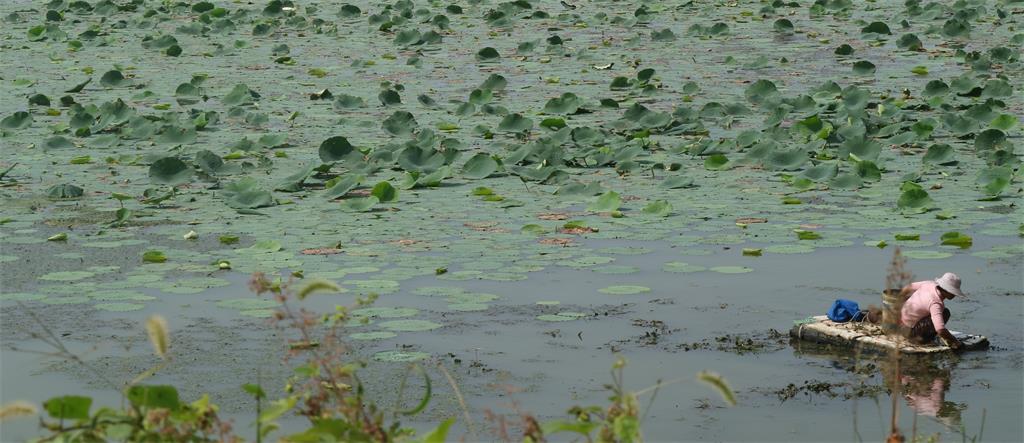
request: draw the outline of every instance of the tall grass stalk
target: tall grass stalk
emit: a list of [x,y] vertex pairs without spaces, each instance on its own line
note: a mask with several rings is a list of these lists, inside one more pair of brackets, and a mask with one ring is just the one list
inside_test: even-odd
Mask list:
[[[905,441],[905,437],[899,429],[899,400],[901,396],[901,350],[905,343],[905,339],[901,333],[900,315],[904,301],[900,296],[893,302],[884,304],[890,315],[884,316],[883,328],[895,345],[890,352],[889,357],[893,374],[890,394],[891,404],[890,421],[889,425],[890,433],[886,439],[887,443],[901,443]],[[899,247],[896,247],[887,272],[886,281],[886,292],[892,291],[898,294],[904,286],[910,283],[913,277],[906,268],[906,260],[903,256]]]

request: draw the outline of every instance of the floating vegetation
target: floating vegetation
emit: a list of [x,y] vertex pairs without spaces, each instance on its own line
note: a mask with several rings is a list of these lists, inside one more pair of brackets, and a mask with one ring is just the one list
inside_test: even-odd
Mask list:
[[563,311],[555,314],[548,314],[540,315],[536,317],[539,320],[551,322],[557,322],[570,321],[586,317],[586,314],[578,312],[567,311]]
[[351,315],[355,317],[382,318],[396,318],[411,317],[416,315],[420,312],[416,309],[410,308],[375,307],[362,308],[351,311]]
[[699,272],[707,270],[707,268],[703,266],[690,264],[685,262],[667,262],[662,266],[662,270],[667,272],[678,273],[688,273]]
[[599,292],[614,295],[630,295],[651,292],[650,288],[644,286],[632,285],[614,285],[599,289]]
[[469,302],[465,303],[457,303],[449,304],[447,308],[453,311],[468,312],[483,311],[489,309],[490,305],[482,303],[476,303]]
[[942,251],[924,250],[907,250],[902,254],[908,258],[917,259],[928,259],[926,260],[941,259],[951,257],[953,254],[949,252]]
[[116,312],[127,312],[139,310],[143,309],[145,305],[137,303],[128,303],[121,302],[117,303],[102,303],[94,305],[93,307],[100,310]]
[[279,305],[276,301],[272,300],[256,298],[239,298],[237,299],[228,299],[219,301],[215,304],[220,308],[234,309],[242,311],[275,308]]
[[640,268],[635,266],[615,265],[608,265],[604,266],[596,266],[590,269],[594,272],[602,274],[621,275],[630,274],[635,273],[640,271]]
[[[311,2],[264,0],[254,2],[55,0],[5,3],[0,94],[0,251],[6,279],[0,301],[32,305],[129,311],[158,301],[195,313],[267,318],[279,307],[274,299],[238,298],[247,275],[258,272],[294,281],[336,280],[342,287],[314,298],[325,305],[378,295],[377,305],[353,310],[352,321],[354,340],[383,340],[515,311],[521,320],[566,321],[582,317],[534,302],[554,297],[585,312],[596,294],[635,295],[654,291],[665,304],[678,297],[664,288],[680,283],[742,281],[810,261],[852,255],[871,258],[900,246],[909,259],[961,265],[967,261],[1017,266],[1024,255],[1020,240],[1022,67],[1019,1],[918,2],[635,2]],[[374,356],[382,361],[415,361],[429,354],[397,351]]]
[[93,277],[96,273],[85,271],[59,271],[55,272],[50,272],[39,277],[40,280],[57,281],[65,281],[69,282],[82,280],[88,278]]
[[362,332],[349,334],[348,338],[355,340],[380,340],[392,338],[398,335],[393,332],[385,331],[376,331],[372,332]]
[[373,355],[374,360],[386,362],[412,362],[426,359],[430,357],[430,354],[416,351],[399,351],[394,350],[390,351],[385,351],[379,352]]
[[376,326],[392,331],[401,332],[415,332],[428,331],[442,327],[441,324],[425,320],[393,320],[389,321],[381,322]]

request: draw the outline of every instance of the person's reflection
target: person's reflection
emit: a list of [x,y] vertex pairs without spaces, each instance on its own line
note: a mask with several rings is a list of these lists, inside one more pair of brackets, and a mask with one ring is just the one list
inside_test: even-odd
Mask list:
[[[944,360],[931,357],[922,357],[904,356],[901,361],[900,368],[901,393],[909,407],[919,415],[933,417],[942,423],[953,428],[960,427],[961,413],[968,405],[944,400],[951,385],[951,370],[956,364],[956,360]],[[888,357],[879,356],[875,358],[861,359],[849,353],[837,353],[831,347],[794,341],[794,351],[796,355],[822,357],[828,360],[835,369],[864,375],[873,374],[876,370],[881,373],[885,388],[893,387],[893,364]]]
[[[945,396],[950,388],[951,371],[948,367],[940,366],[929,360],[916,361],[905,359],[902,363],[900,372],[901,392],[910,408],[920,415],[934,417],[946,425],[955,427],[960,425],[961,413],[965,406],[945,400]],[[891,386],[892,380],[892,366],[886,362],[882,369],[884,378],[887,386]]]

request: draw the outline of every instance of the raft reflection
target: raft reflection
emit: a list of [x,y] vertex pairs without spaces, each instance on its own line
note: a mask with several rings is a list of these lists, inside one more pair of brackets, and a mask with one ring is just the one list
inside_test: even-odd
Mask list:
[[[923,356],[903,355],[899,364],[900,393],[908,407],[920,416],[933,417],[944,425],[956,428],[961,425],[961,413],[967,408],[966,404],[947,401],[946,396],[950,390],[953,371],[959,362],[957,356]],[[799,357],[808,357],[827,360],[832,367],[867,378],[864,382],[869,383],[881,376],[880,382],[887,393],[893,385],[896,367],[887,354],[874,353],[857,355],[853,351],[846,349],[841,350],[831,346],[797,341],[793,341],[794,354]]]

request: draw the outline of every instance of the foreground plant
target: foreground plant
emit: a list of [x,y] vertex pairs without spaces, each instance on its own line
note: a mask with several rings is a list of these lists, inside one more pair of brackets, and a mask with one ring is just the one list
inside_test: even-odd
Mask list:
[[[277,327],[296,333],[298,337],[289,341],[289,357],[301,361],[286,386],[287,396],[272,402],[268,409],[259,413],[257,441],[279,428],[274,421],[290,411],[309,420],[311,426],[302,432],[284,437],[287,441],[328,441],[383,442],[409,440],[416,434],[412,429],[403,427],[396,417],[418,414],[426,408],[431,396],[430,379],[420,365],[413,365],[410,370],[421,374],[425,381],[424,395],[416,406],[407,410],[386,410],[378,406],[368,394],[355,372],[364,365],[348,354],[348,348],[340,338],[340,331],[346,323],[353,320],[347,307],[338,306],[334,313],[324,315],[291,306],[317,292],[337,292],[341,290],[333,283],[322,279],[308,282],[296,291],[292,291],[289,283],[269,280],[265,275],[256,272],[250,281],[250,288],[257,294],[270,293],[282,305],[272,320]],[[435,431],[427,434],[426,441],[443,441],[453,420],[444,421]],[[259,387],[250,385],[248,389],[259,402],[263,394]],[[376,296],[356,300],[356,306],[364,306],[373,302]]]
[[[628,390],[625,385],[624,372],[627,362],[626,358],[618,357],[613,365],[611,373],[612,383],[603,386],[611,393],[608,405],[574,406],[567,411],[573,417],[568,420],[554,420],[542,423],[537,420],[532,414],[520,412],[523,437],[519,440],[511,438],[504,418],[491,413],[487,415],[496,425],[495,436],[503,442],[521,441],[525,443],[540,443],[549,441],[549,439],[562,440],[565,434],[574,434],[574,441],[610,443],[634,443],[643,441],[642,424],[659,391],[662,387],[688,380],[683,377],[665,382],[660,381],[653,386],[636,391]],[[713,372],[703,371],[697,375],[697,380],[705,383],[720,394],[723,400],[730,406],[736,405],[735,394],[724,378]],[[640,396],[651,394],[645,409],[640,407]]]
[[[34,441],[43,442],[163,441],[222,442],[234,442],[242,440],[233,434],[231,424],[220,419],[217,406],[211,403],[208,394],[190,403],[181,402],[176,387],[165,385],[149,385],[140,383],[166,366],[171,360],[170,347],[171,341],[166,320],[159,316],[153,316],[146,320],[145,327],[155,353],[162,360],[159,364],[128,381],[121,390],[122,408],[101,407],[92,411],[93,398],[87,396],[69,395],[54,397],[44,402],[42,407],[46,414],[40,417],[40,427],[50,434]],[[49,330],[44,328],[46,335],[45,341],[57,349],[56,355],[88,367],[87,363],[69,352]],[[22,414],[34,413],[27,404],[11,411]]]

